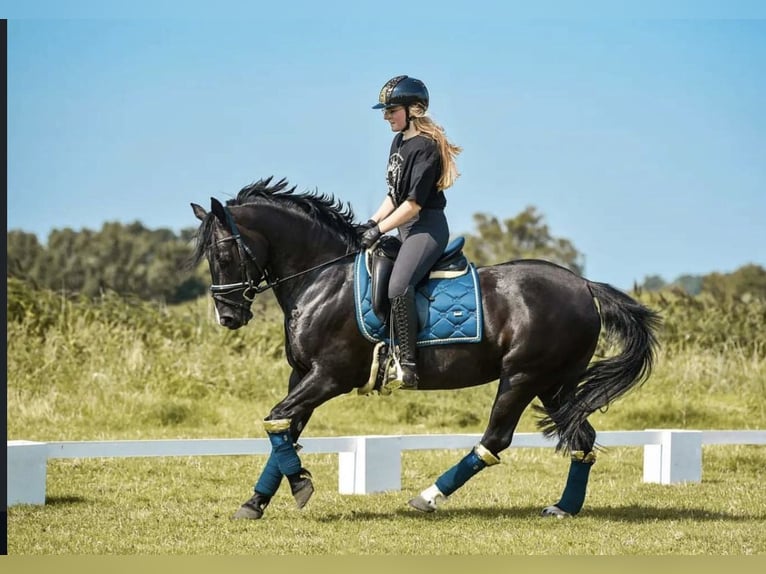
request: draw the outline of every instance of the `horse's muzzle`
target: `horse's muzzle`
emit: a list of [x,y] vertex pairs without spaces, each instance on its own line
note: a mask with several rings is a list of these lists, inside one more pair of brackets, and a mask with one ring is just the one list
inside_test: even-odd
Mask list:
[[218,321],[220,325],[231,330],[235,330],[246,325],[253,316],[252,312],[248,309],[241,309],[240,312],[233,315],[227,314],[218,314]]
[[233,317],[224,316],[219,319],[220,325],[232,330],[238,329],[239,327],[243,326],[243,323]]

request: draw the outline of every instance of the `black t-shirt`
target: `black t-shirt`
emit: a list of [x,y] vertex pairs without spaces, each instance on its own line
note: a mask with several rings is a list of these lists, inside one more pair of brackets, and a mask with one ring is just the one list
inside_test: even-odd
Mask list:
[[388,195],[397,207],[409,199],[413,199],[423,209],[443,209],[446,205],[445,194],[437,189],[437,182],[441,175],[441,159],[437,145],[435,141],[423,135],[418,135],[405,141],[401,133],[395,136],[391,146],[387,172]]

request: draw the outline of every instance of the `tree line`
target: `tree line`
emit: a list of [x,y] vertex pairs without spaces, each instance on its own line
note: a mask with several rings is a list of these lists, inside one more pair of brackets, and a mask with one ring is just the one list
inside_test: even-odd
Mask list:
[[648,276],[639,287],[647,291],[660,292],[672,290],[679,291],[692,295],[708,294],[716,299],[741,298],[747,299],[754,298],[766,300],[766,269],[756,264],[747,264],[730,273],[715,272],[705,275],[693,275],[685,274],[669,282],[657,275]]
[[36,286],[67,294],[95,297],[107,292],[135,296],[145,300],[158,300],[173,304],[194,299],[205,293],[210,279],[199,269],[190,269],[187,264],[193,248],[194,229],[184,230],[179,234],[167,229],[149,229],[139,222],[127,224],[107,222],[97,231],[86,229],[77,231],[67,228],[50,232],[46,246],[41,244],[35,234],[13,229],[7,233],[7,276],[31,282]]
[[[96,297],[108,292],[172,304],[193,300],[206,293],[210,280],[206,263],[194,269],[188,267],[196,228],[183,229],[179,234],[165,228],[149,229],[139,222],[127,224],[107,221],[98,231],[86,229],[77,231],[67,228],[50,232],[46,245],[42,244],[34,234],[15,229],[7,233],[7,275],[59,293]],[[479,267],[520,258],[545,259],[566,267],[579,274],[585,274],[584,256],[570,240],[554,236],[542,215],[531,205],[515,216],[502,220],[490,214],[478,213],[474,215],[475,232],[466,234],[465,255]],[[718,298],[753,297],[766,300],[766,268],[752,264],[741,267],[732,273],[713,273],[702,276],[683,275],[669,282],[657,275],[648,276],[637,288],[646,291],[678,291],[691,295],[706,293]]]
[[[514,217],[503,220],[491,215],[479,213],[473,216],[477,232],[466,236],[466,255],[478,265],[489,265],[519,258],[532,258],[545,259],[564,266],[579,274],[584,274],[584,255],[567,239],[555,237],[545,223],[544,217],[531,205]],[[669,282],[658,275],[649,275],[641,283],[634,286],[635,290],[653,292],[677,292],[688,295],[698,295],[705,294],[718,300],[733,299],[758,299],[766,301],[766,269],[756,264],[747,264],[730,273],[713,272],[705,275],[684,274]]]

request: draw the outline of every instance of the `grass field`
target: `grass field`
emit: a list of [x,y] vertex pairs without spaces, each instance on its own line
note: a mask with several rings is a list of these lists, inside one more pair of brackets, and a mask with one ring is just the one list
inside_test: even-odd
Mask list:
[[[249,497],[264,457],[219,457],[57,460],[49,462],[46,506],[13,506],[8,513],[8,550],[15,555],[79,554],[450,555],[745,555],[766,553],[766,448],[709,446],[704,449],[702,483],[667,486],[643,484],[641,448],[615,448],[601,454],[592,474],[585,509],[575,520],[541,520],[539,510],[559,499],[569,462],[547,449],[512,449],[502,454],[503,464],[486,469],[455,494],[443,511],[426,516],[410,510],[405,503],[465,454],[457,451],[423,451],[403,454],[402,491],[364,496],[340,496],[337,491],[337,456],[305,455],[304,462],[314,475],[317,491],[307,507],[299,512],[284,485],[260,522],[230,521],[230,515]],[[36,294],[26,299],[9,287],[8,356],[8,438],[46,441],[120,439],[264,437],[261,421],[285,392],[288,369],[282,354],[281,318],[264,306],[259,322],[233,333],[212,325],[208,300],[174,309],[107,299],[97,305],[72,303],[54,295]],[[647,428],[766,429],[766,350],[763,305],[731,308],[669,308],[657,366],[649,382],[590,420],[597,430],[638,430]],[[337,398],[316,411],[303,436],[483,432],[496,384],[466,390],[364,397],[353,394]],[[535,418],[528,409],[517,431],[535,432]]]
[[766,554],[766,491],[763,487],[764,452],[758,447],[705,447],[703,483],[667,486],[641,483],[641,448],[614,449],[601,457],[592,474],[586,507],[578,517],[570,520],[541,519],[538,510],[557,499],[567,470],[565,461],[542,449],[513,449],[506,454],[503,464],[486,470],[453,496],[445,508],[429,516],[410,510],[405,502],[462,454],[455,451],[428,451],[403,454],[402,492],[350,497],[337,494],[337,457],[330,455],[308,455],[303,458],[314,474],[317,492],[304,510],[297,510],[287,489],[280,490],[261,521],[232,521],[229,517],[246,498],[264,457],[210,457],[52,461],[49,467],[47,506],[10,508],[8,527],[9,554],[219,554],[364,555],[387,554],[415,555],[442,554],[467,555],[743,555]]

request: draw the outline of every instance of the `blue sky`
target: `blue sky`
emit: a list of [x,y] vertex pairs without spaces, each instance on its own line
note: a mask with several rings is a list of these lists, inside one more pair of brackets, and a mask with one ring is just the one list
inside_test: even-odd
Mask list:
[[351,203],[359,220],[366,220],[383,198],[386,155],[392,134],[378,111],[371,110],[381,86],[391,75],[408,74],[422,79],[431,91],[431,115],[464,150],[458,160],[461,177],[448,194],[447,212],[453,235],[474,231],[472,215],[481,212],[509,219],[531,204],[541,212],[554,235],[569,239],[586,256],[586,277],[627,288],[655,273],[670,281],[680,275],[731,271],[747,263],[766,264],[766,22],[756,3],[729,3],[728,12],[714,2],[697,2],[694,11],[645,8],[643,14],[619,8],[619,2],[582,13],[532,13],[515,3],[393,3],[292,3],[237,12],[233,3],[221,2],[213,15],[197,9],[179,13],[172,3],[157,2],[153,13],[135,7],[98,12],[98,3],[73,2],[66,13],[56,3],[11,3],[1,9],[8,22],[8,228],[34,232],[44,241],[51,229],[99,229],[105,221],[139,221],[152,228],[180,229],[197,226],[189,202],[208,205],[211,195],[224,200],[261,176],[285,177],[300,190],[319,190]]

